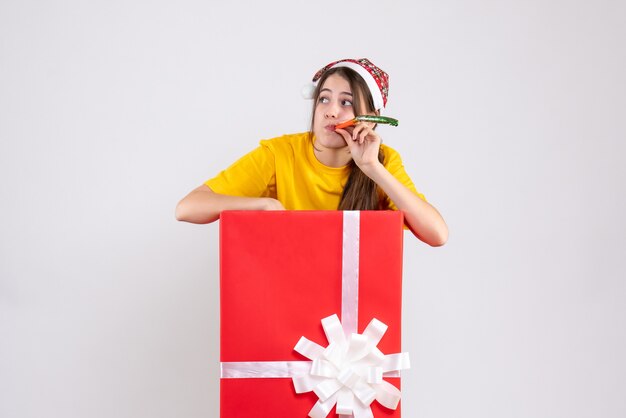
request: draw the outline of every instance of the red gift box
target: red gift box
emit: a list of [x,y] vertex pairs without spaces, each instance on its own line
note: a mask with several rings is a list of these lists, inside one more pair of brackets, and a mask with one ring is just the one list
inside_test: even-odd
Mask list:
[[[320,320],[334,314],[342,316],[342,310],[351,305],[358,321],[355,332],[362,333],[373,317],[390,326],[376,347],[384,354],[399,353],[401,349],[401,296],[403,221],[402,213],[397,211],[375,211],[353,212],[329,211],[226,211],[221,214],[220,226],[221,348],[222,375],[220,388],[221,418],[265,417],[282,418],[306,417],[319,398],[314,392],[296,394],[291,377],[232,377],[224,372],[224,366],[244,362],[300,362],[309,360],[293,349],[303,335],[323,347],[329,345]],[[346,256],[356,257],[358,299],[346,304],[346,271]],[[374,401],[370,406],[375,417],[400,417],[400,406],[391,411]],[[357,236],[346,236],[345,222],[353,222],[356,218]],[[400,388],[399,377],[384,377],[386,381]],[[343,312],[344,327],[349,315]],[[347,214],[353,221],[343,221]],[[328,416],[336,416],[334,409]]]

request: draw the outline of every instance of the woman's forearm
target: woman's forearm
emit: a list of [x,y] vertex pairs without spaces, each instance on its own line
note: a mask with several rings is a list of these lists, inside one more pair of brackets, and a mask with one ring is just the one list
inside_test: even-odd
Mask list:
[[215,193],[207,185],[202,185],[192,191],[184,198],[179,202],[176,208],[176,220],[199,224],[204,224],[211,223],[219,219],[220,213],[225,210],[279,210],[283,209],[282,205],[277,200],[270,198],[261,198],[232,196]]
[[406,224],[416,237],[428,244],[432,246],[441,246],[447,241],[448,235],[448,229],[446,224],[439,212],[431,205],[420,198],[398,180],[381,164],[377,164],[366,172],[366,173],[389,197],[399,210],[404,213]]

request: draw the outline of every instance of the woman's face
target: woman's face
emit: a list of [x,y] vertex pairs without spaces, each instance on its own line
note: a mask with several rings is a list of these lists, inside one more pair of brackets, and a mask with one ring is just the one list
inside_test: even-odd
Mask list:
[[336,124],[352,119],[356,116],[353,106],[353,95],[348,80],[337,74],[331,74],[325,81],[320,90],[314,113],[313,131],[316,138],[316,145],[328,148],[342,148],[347,146],[344,139],[340,134],[336,133],[334,129]]

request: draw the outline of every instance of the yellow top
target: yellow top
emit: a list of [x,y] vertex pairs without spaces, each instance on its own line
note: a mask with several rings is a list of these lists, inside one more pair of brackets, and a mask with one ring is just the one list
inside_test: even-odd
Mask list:
[[[350,172],[349,166],[336,168],[326,166],[319,162],[314,154],[310,134],[306,132],[260,141],[260,146],[244,156],[213,178],[204,183],[215,192],[227,195],[253,197],[271,197],[279,200],[286,210],[336,210],[339,204],[342,192]],[[381,145],[384,156],[384,165],[388,171],[404,185],[425,200],[424,196],[417,192],[411,180],[405,171],[399,154],[389,146]],[[387,196],[382,208],[393,210],[398,210]]]

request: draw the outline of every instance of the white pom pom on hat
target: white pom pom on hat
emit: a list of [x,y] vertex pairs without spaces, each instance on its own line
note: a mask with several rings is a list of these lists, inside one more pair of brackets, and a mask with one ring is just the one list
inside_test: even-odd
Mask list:
[[350,68],[359,74],[365,81],[372,96],[376,110],[381,110],[385,108],[387,102],[389,83],[389,75],[366,58],[360,59],[345,59],[333,62],[327,65],[318,71],[313,78],[311,83],[304,86],[301,91],[302,95],[305,99],[313,99],[314,92],[318,82],[324,72],[332,68],[341,67]]
[[310,100],[314,98],[314,94],[316,86],[316,83],[308,83],[302,87],[301,93],[303,98],[306,99]]

